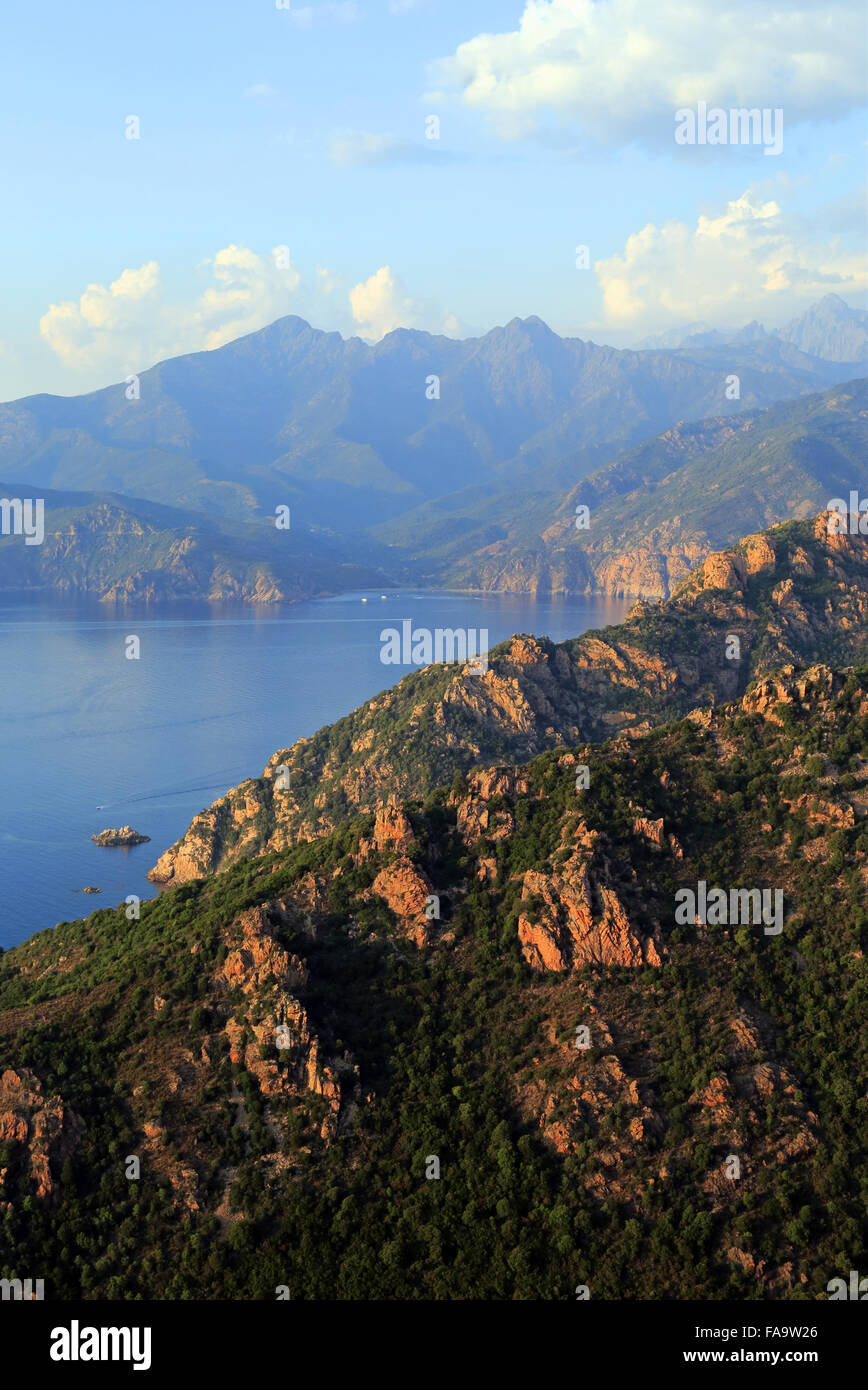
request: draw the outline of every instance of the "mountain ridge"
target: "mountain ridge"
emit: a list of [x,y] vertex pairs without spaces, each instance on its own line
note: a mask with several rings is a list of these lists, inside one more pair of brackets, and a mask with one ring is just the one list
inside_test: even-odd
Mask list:
[[[735,541],[741,532],[807,516],[853,487],[868,489],[868,379],[860,378],[822,393],[731,416],[678,424],[622,454],[561,493],[553,491],[525,498],[518,514],[510,499],[471,489],[426,505],[395,522],[375,528],[373,533],[446,587],[555,593],[599,593],[617,596],[666,597],[685,574],[715,549]],[[575,514],[579,504],[590,508],[588,529],[578,531]]]
[[[695,708],[737,698],[751,679],[777,666],[868,660],[868,561],[862,536],[830,533],[825,514],[748,537],[705,560],[663,604],[636,603],[624,624],[560,643],[521,635],[493,649],[484,676],[462,667],[432,666],[414,672],[333,725],[272,754],[261,777],[248,779],[194,818],[187,832],[163,854],[148,875],[157,884],[177,883],[213,873],[237,861],[329,833],[354,813],[374,810],[393,797],[423,796],[437,785],[487,763],[524,761],[553,747],[642,732]],[[730,637],[740,642],[738,659],[726,656]]]
[[776,338],[823,360],[865,365],[868,354],[868,312],[850,307],[838,294],[830,293],[780,327],[769,332],[756,320],[736,330],[718,330],[703,322],[694,323],[643,338],[636,346],[641,349],[662,348],[677,350]]
[[[734,413],[835,384],[845,374],[840,364],[807,355],[791,344],[749,344],[693,353],[639,352],[560,337],[536,317],[512,321],[476,339],[456,340],[415,330],[396,330],[374,345],[316,329],[296,316],[289,316],[218,349],[167,359],[141,372],[129,387],[121,383],[76,397],[34,396],[0,405],[0,473],[43,487],[128,493],[167,504],[240,519],[295,503],[304,522],[349,530],[376,523],[472,482],[526,491],[580,441],[589,467],[681,420]],[[726,379],[740,373],[740,401],[727,398]]]

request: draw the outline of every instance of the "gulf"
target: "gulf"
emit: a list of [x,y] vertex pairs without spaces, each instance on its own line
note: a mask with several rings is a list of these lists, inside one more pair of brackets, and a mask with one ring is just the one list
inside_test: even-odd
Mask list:
[[[0,595],[0,945],[6,949],[39,930],[122,901],[127,895],[154,896],[146,872],[200,810],[242,779],[260,774],[270,753],[334,720],[398,681],[407,670],[382,664],[380,632],[409,618],[416,627],[487,629],[490,646],[519,631],[561,640],[621,620],[630,604],[616,600],[408,591],[350,593],[295,605],[260,606],[196,603],[118,607],[53,593]],[[98,847],[89,837],[103,829],[127,824],[149,837],[151,842],[127,849]],[[129,659],[130,636],[138,638],[139,658]],[[87,886],[100,888],[100,896],[82,894]]]

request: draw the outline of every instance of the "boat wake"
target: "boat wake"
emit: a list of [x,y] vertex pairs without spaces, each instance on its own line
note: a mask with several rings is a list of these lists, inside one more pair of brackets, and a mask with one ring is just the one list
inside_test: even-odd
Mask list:
[[111,802],[98,804],[95,809],[104,810],[124,806],[190,795],[201,792],[218,792],[227,790],[245,778],[247,774],[244,769],[230,768],[221,773],[210,773],[207,780],[201,779],[180,785],[176,784],[143,793],[121,797]]

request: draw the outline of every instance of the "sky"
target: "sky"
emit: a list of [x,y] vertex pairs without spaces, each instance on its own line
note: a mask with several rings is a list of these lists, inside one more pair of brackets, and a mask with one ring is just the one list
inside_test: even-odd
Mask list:
[[[293,312],[322,328],[375,341],[399,325],[463,338],[535,313],[559,333],[627,347],[656,332],[694,322],[734,328],[755,319],[776,328],[828,292],[865,307],[866,35],[862,0],[729,0],[345,0],[287,6],[283,0],[150,0],[145,6],[45,1],[6,9],[0,53],[0,149],[4,210],[0,230],[5,274],[0,314],[0,401],[42,391],[68,395],[95,389],[179,353],[213,348]],[[698,143],[701,102],[707,111],[755,108],[768,113],[767,139],[727,143]]]

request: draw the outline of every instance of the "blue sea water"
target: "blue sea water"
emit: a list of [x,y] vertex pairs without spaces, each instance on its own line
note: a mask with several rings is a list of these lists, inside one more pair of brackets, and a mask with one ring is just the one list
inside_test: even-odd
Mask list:
[[[123,901],[128,894],[155,895],[145,873],[202,808],[247,776],[259,775],[271,753],[331,722],[400,679],[407,670],[380,663],[380,630],[410,617],[416,627],[487,628],[490,646],[519,631],[561,639],[621,620],[628,606],[621,601],[404,591],[399,594],[356,593],[294,605],[266,606],[196,603],[116,608],[95,601],[48,594],[0,596],[0,943],[5,949],[41,929]],[[90,835],[124,823],[151,837],[149,843],[127,849],[97,847]],[[140,659],[126,658],[126,637],[140,638]],[[81,896],[86,884],[101,888],[101,896]]]

